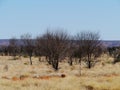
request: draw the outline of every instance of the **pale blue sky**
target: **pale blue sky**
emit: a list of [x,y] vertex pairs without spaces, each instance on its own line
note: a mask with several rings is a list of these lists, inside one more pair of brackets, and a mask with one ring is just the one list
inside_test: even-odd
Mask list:
[[18,38],[21,34],[27,33],[31,33],[34,37],[45,32],[47,28],[64,28],[69,33],[73,35],[74,35],[78,32],[85,30],[95,31],[99,31],[101,35],[101,39],[106,40],[120,40],[120,0],[0,0],[0,39],[10,38],[14,36]]

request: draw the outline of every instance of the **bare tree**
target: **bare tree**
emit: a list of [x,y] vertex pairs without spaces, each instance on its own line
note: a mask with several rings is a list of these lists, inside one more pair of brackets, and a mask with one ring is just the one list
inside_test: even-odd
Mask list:
[[36,43],[36,50],[37,48],[36,53],[38,56],[42,56],[41,55],[45,56],[48,63],[51,64],[50,57],[51,52],[49,48],[51,48],[49,41],[50,43],[50,39],[51,41],[53,37],[51,32],[47,31],[44,35],[41,36],[37,36],[36,41],[35,45]]
[[101,55],[102,52],[101,53],[100,50],[102,51],[102,48],[101,49],[102,43],[101,42],[99,33],[87,31],[83,32],[82,32],[78,34],[77,34],[76,38],[77,37],[79,45],[79,52],[80,56],[81,54],[85,54],[82,56],[85,56],[85,59],[84,60],[86,64],[89,69],[93,66],[94,66],[96,62],[95,58],[96,58]]
[[[43,46],[41,45],[46,45],[43,43],[46,41],[42,41],[42,40],[41,36],[37,36],[35,40],[35,55],[39,57],[39,61],[41,61],[41,56],[45,56],[47,55],[43,54],[42,49]],[[45,46],[45,47],[46,47],[47,46]]]
[[28,55],[30,60],[30,64],[32,65],[32,61],[31,57],[33,56],[34,48],[34,40],[33,40],[31,35],[29,34],[25,34],[21,36],[21,41],[23,42],[23,46],[25,51]]
[[18,42],[16,38],[11,38],[9,41],[8,49],[10,56],[11,54],[14,58],[15,61],[16,57],[16,56],[18,52]]
[[3,56],[6,55],[10,54],[9,53],[8,49],[8,45],[0,45],[0,49]]
[[61,30],[62,31],[57,31],[53,32],[47,31],[43,36],[39,38],[40,40],[39,39],[41,46],[40,45],[41,49],[41,50],[44,56],[45,55],[48,59],[47,60],[49,64],[51,64],[55,70],[58,70],[58,66],[60,61],[65,57],[66,53],[68,46],[67,48],[68,42],[68,37],[67,33],[66,33]]
[[69,39],[69,43],[67,47],[68,47],[67,55],[68,59],[68,62],[71,67],[73,64],[73,62],[75,57],[76,47],[77,49],[76,44],[74,38],[75,37],[70,37]]
[[68,62],[71,67],[73,64],[73,60],[75,51],[75,47],[71,44],[69,49],[68,50],[67,55],[68,53],[67,57],[68,55]]

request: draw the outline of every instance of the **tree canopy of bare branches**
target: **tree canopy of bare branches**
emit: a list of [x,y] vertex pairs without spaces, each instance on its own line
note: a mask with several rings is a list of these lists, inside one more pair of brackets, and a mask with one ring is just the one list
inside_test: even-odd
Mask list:
[[40,49],[40,50],[44,56],[45,55],[48,59],[47,60],[49,64],[51,64],[55,70],[58,70],[58,66],[60,61],[65,57],[67,49],[68,41],[68,37],[67,33],[66,33],[61,30],[62,31],[57,31],[53,32],[47,31],[43,36],[39,37],[37,37],[37,41],[40,42],[38,46]]
[[32,66],[32,61],[31,57],[32,57],[34,50],[34,46],[35,46],[34,44],[34,40],[33,40],[31,35],[27,33],[27,34],[22,35],[21,38],[22,43],[23,41],[23,46],[25,51],[28,55],[30,59],[30,63]]
[[10,55],[11,54],[14,58],[14,60],[17,54],[19,49],[18,46],[18,40],[15,38],[11,38],[9,41],[8,50]]
[[[85,57],[85,59],[84,60],[88,68],[90,68],[96,63],[95,58],[96,58],[101,55],[102,51],[102,46],[101,48],[102,44],[100,38],[100,37],[99,33],[86,31],[84,32],[79,33],[76,35],[76,39],[78,43],[78,51],[79,49],[78,53],[80,54],[77,54],[81,56],[79,57]],[[95,59],[92,59],[93,58]]]

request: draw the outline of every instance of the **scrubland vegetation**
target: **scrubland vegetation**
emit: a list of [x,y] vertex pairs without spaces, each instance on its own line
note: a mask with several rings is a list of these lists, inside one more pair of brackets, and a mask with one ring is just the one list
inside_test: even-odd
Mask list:
[[30,34],[25,34],[21,36],[21,39],[11,38],[9,42],[9,45],[0,46],[0,72],[1,70],[0,77],[0,89],[3,90],[120,90],[120,62],[119,64],[120,58],[119,60],[120,54],[120,48],[118,47],[106,47],[102,44],[102,40],[100,40],[100,36],[99,33],[87,31],[88,32],[81,32],[74,36],[70,36],[66,33],[61,30],[60,31],[56,31],[52,32],[48,31],[45,34],[37,36],[36,38],[32,38]]
[[34,57],[32,57],[33,62],[33,66],[29,65],[29,59],[24,57],[21,57],[21,59],[13,60],[11,59],[14,57],[8,56],[0,56],[0,72],[1,70],[0,77],[0,89],[3,90],[34,90],[32,89],[39,90],[119,90],[120,83],[120,72],[119,67],[120,69],[120,63],[112,64],[112,63],[114,59],[111,57],[105,54],[106,55],[102,55],[99,59],[103,61],[98,62],[95,66],[90,69],[88,69],[84,63],[85,62],[82,62],[81,73],[82,73],[80,76],[80,65],[75,63],[71,66],[66,62],[60,62],[58,71],[54,71],[54,70],[51,65],[44,61],[44,57],[42,57],[43,62],[39,62],[38,58]]

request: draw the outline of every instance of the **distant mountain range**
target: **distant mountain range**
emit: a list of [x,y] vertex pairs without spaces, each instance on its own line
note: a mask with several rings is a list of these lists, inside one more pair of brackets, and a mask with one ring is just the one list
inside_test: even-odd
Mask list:
[[[120,41],[118,40],[104,40],[102,41],[105,46],[108,47],[113,47],[120,46]],[[9,43],[9,39],[0,39],[0,45],[8,45]]]

